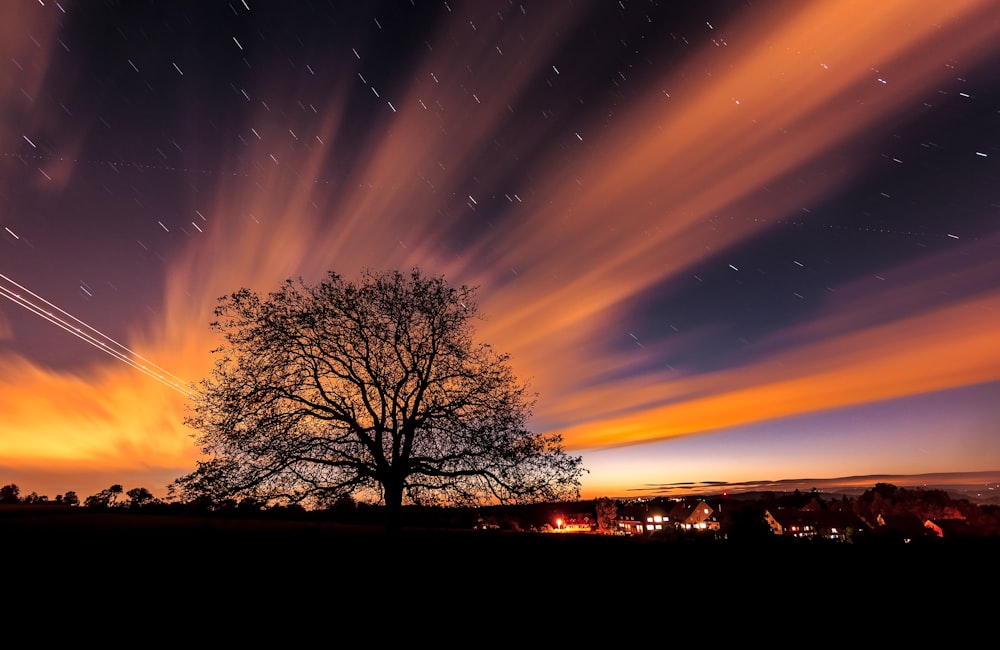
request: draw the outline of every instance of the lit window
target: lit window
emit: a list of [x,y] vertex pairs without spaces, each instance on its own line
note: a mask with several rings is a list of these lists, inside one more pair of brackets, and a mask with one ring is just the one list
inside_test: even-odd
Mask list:
[[657,515],[652,518],[653,521],[658,523],[662,522],[663,518],[661,516]]

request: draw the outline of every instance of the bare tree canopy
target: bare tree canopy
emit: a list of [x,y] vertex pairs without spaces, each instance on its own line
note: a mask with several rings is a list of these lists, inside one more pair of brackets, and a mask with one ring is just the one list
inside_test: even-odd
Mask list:
[[315,287],[288,280],[265,300],[246,288],[220,300],[213,328],[226,336],[210,377],[203,381],[187,423],[197,431],[196,439],[208,457],[194,473],[176,480],[172,487],[183,494],[325,504],[345,495],[373,496],[385,502],[391,527],[404,503],[498,503],[578,498],[583,461],[564,452],[560,435],[532,434],[527,426],[534,397],[514,375],[507,356],[473,340],[473,320],[479,317],[473,288],[449,286],[442,277],[425,277],[416,269],[411,274],[367,272],[355,283],[332,273]]

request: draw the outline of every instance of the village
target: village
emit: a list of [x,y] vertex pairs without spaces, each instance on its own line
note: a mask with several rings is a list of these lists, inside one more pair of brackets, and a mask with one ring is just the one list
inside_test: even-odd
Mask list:
[[918,540],[949,538],[983,538],[1000,536],[1000,506],[974,504],[965,499],[955,499],[940,490],[905,489],[889,484],[879,484],[854,499],[846,496],[832,498],[816,492],[735,497],[731,496],[639,499],[630,501],[594,500],[592,509],[555,512],[551,521],[541,525],[541,531],[566,534],[602,534],[672,538],[683,536],[700,536],[720,540],[761,539],[779,537],[849,543],[867,540],[889,540],[908,543]]

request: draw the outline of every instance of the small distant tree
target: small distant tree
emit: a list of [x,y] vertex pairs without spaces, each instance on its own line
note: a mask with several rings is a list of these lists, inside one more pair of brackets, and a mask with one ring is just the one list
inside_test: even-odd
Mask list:
[[357,509],[357,504],[353,498],[349,495],[344,495],[335,499],[333,503],[329,507],[330,510],[340,513],[348,513],[353,514]]
[[598,527],[601,531],[606,533],[614,531],[615,526],[614,522],[617,515],[617,505],[615,501],[606,497],[602,497],[595,501],[595,513]]
[[264,509],[266,504],[253,497],[247,497],[240,500],[235,507],[238,511],[250,513],[255,512],[259,512]]
[[94,509],[106,509],[117,505],[118,496],[123,493],[123,487],[119,484],[114,484],[108,488],[86,498],[83,506]]
[[20,503],[20,488],[16,484],[12,483],[7,485],[0,487],[0,503],[9,504]]
[[155,503],[156,499],[152,493],[146,487],[137,487],[131,489],[126,492],[126,495],[129,499],[129,508],[140,508]]
[[409,276],[398,272],[365,273],[360,282],[350,282],[333,273],[315,287],[290,281],[264,299],[246,288],[220,300],[214,328],[226,337],[210,379],[203,381],[189,425],[199,432],[198,439],[207,458],[194,473],[173,482],[173,490],[190,496],[253,497],[271,503],[327,504],[341,496],[356,495],[384,502],[389,529],[400,527],[403,502],[465,504],[553,501],[578,497],[582,458],[567,455],[557,434],[533,434],[527,427],[533,399],[526,385],[516,379],[505,355],[473,340],[473,322],[478,316],[473,288],[452,287],[441,278],[424,276],[416,269]]
[[62,503],[69,506],[80,506],[80,499],[75,491],[70,490],[66,492],[63,496]]
[[44,495],[39,495],[33,491],[22,499],[22,503],[31,504],[43,503],[48,501],[48,497]]

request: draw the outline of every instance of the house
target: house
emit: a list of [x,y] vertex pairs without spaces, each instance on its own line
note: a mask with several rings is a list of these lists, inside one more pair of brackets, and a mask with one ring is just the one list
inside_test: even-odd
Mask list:
[[868,530],[868,526],[856,513],[846,510],[819,510],[811,512],[814,527],[819,538],[839,541],[851,541],[855,536],[865,534]]
[[644,534],[645,530],[646,516],[646,511],[645,507],[638,504],[630,503],[619,509],[613,522],[614,529],[616,534],[630,536],[636,536]]
[[579,513],[575,514],[556,516],[555,525],[552,532],[576,533],[591,532],[597,528],[597,525],[593,514],[589,513]]
[[714,516],[715,512],[703,499],[679,501],[671,511],[669,517],[676,527],[685,530],[719,530],[719,520]]
[[779,508],[772,510],[765,510],[764,516],[766,521],[774,534],[800,538],[813,538],[840,541],[850,541],[854,535],[865,532],[868,527],[854,512],[835,510],[817,510],[790,508]]
[[669,511],[662,501],[658,500],[650,502],[634,503],[625,505],[618,513],[614,522],[617,534],[634,535],[652,534],[663,530],[667,527],[671,527],[668,515]]
[[765,520],[775,535],[795,537],[811,537],[816,535],[814,527],[798,508],[778,508],[765,510],[764,515]]
[[702,499],[692,499],[677,501],[658,499],[654,501],[628,504],[620,510],[614,522],[617,534],[632,535],[653,534],[670,530],[719,530],[719,521],[714,515],[715,511]]

